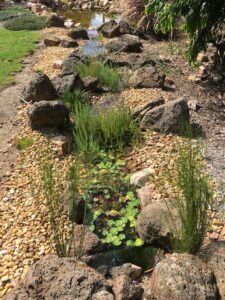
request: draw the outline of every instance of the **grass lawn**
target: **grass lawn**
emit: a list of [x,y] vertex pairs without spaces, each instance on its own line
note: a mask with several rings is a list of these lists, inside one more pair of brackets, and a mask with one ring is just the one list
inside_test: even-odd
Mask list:
[[3,85],[7,85],[13,82],[13,74],[18,71],[22,69],[21,59],[27,55],[35,47],[35,43],[39,40],[40,36],[40,32],[26,31],[9,31],[0,27],[0,89]]

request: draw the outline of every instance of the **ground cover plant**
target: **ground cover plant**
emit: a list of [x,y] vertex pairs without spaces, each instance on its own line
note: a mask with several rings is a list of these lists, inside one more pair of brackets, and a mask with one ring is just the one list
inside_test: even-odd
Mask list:
[[14,7],[3,8],[5,9],[0,10],[0,22],[2,22],[10,19],[16,17],[21,16],[25,16],[33,14],[29,11],[21,7],[17,6],[12,6]]
[[88,64],[84,63],[80,63],[76,64],[75,69],[75,71],[79,74],[81,78],[84,78],[88,76],[92,76],[98,78],[100,85],[108,88],[112,91],[115,92],[120,90],[122,85],[121,78],[118,69],[112,67],[102,62],[95,59],[91,59]]
[[13,82],[13,74],[18,71],[21,70],[22,66],[20,62],[23,57],[27,55],[30,51],[34,49],[36,42],[40,39],[40,34],[37,32],[24,31],[18,32],[14,32],[6,30],[7,29],[0,28],[0,42],[1,40],[0,47],[0,88],[2,84],[3,85],[9,84]]
[[34,142],[32,138],[24,137],[17,141],[16,148],[19,150],[24,150],[24,149],[28,148],[33,145]]
[[37,16],[32,14],[32,15],[19,16],[9,20],[4,23],[4,27],[9,30],[15,31],[28,30],[32,31],[33,30],[40,30],[44,28],[46,24],[46,18],[44,17]]

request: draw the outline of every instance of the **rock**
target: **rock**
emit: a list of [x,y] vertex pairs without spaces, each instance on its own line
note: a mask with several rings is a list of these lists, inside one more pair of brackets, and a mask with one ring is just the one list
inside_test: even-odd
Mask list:
[[[71,252],[72,256],[76,256],[77,252],[77,250],[81,251],[80,255],[84,256],[91,255],[105,251],[105,247],[100,240],[97,235],[89,230],[89,228],[83,225],[75,225],[73,235],[75,237],[72,246]],[[82,237],[83,241],[81,246],[81,249],[79,249],[80,245],[80,241]]]
[[88,91],[98,92],[99,89],[98,85],[99,83],[97,78],[96,77],[88,76],[84,78],[83,79],[84,88],[87,92]]
[[48,76],[44,74],[39,73],[34,76],[34,77],[25,87],[22,92],[22,99],[28,102],[37,102],[43,100],[51,100],[56,99],[57,95],[56,91],[51,81],[48,77]]
[[74,22],[71,20],[69,19],[64,22],[64,26],[69,29],[73,27],[74,27]]
[[114,20],[110,20],[99,27],[98,30],[99,31],[103,34],[103,36],[107,38],[111,38],[119,36],[125,34],[130,34],[131,30],[129,25],[127,22],[123,21],[121,21],[118,23]]
[[131,280],[136,280],[140,279],[142,272],[142,268],[138,266],[134,265],[130,263],[126,263],[120,266],[111,268],[110,273],[110,274],[114,279],[118,277],[119,276],[124,275],[128,276]]
[[89,39],[87,31],[84,29],[72,29],[74,30],[70,30],[68,34],[69,37],[76,40],[77,39],[82,39],[87,40]]
[[129,277],[124,275],[125,276],[120,276],[115,279],[113,283],[113,288],[116,298],[116,300],[142,300],[143,290],[141,286],[141,285],[135,282],[132,282],[132,281]]
[[162,97],[160,97],[154,100],[152,100],[148,103],[139,109],[135,110],[132,114],[133,117],[143,117],[147,112],[148,111],[152,109],[161,105],[165,104],[165,99]]
[[70,145],[68,137],[60,135],[61,136],[55,136],[55,137],[51,139],[52,144],[55,146],[58,151],[59,151],[60,155],[64,156],[70,153]]
[[143,67],[138,69],[133,73],[133,74],[130,80],[130,83],[131,87],[136,88],[162,88],[164,84],[165,78],[166,76],[157,71],[154,67]]
[[216,279],[216,283],[219,291],[220,296],[219,299],[224,300],[225,300],[225,242],[221,242],[217,241],[219,242],[212,243],[206,246],[201,250],[200,251],[199,256],[207,265],[210,270],[213,271]]
[[141,122],[141,129],[153,128],[152,129],[160,132],[165,133],[184,134],[184,126],[189,124],[190,119],[189,110],[186,99],[182,98],[177,100],[172,101],[148,111],[143,118]]
[[78,42],[76,41],[72,41],[62,40],[60,44],[62,46],[60,47],[69,48],[74,48],[79,46]]
[[209,62],[209,59],[207,55],[202,52],[200,52],[197,57],[197,61],[198,63]]
[[142,0],[138,0],[134,1],[130,0],[120,0],[119,3],[121,10],[122,14],[130,20],[134,21],[135,22],[139,21],[142,17],[144,15],[145,9],[144,1]]
[[56,14],[55,13],[51,14],[47,19],[46,22],[46,26],[49,27],[64,27],[64,20]]
[[71,53],[64,61],[61,76],[67,75],[75,73],[74,72],[75,67],[76,63],[80,62],[87,63],[87,60],[81,56],[79,55],[75,52]]
[[134,70],[138,69],[143,66],[149,65],[151,66],[155,66],[155,61],[150,57],[144,53],[138,54],[140,53],[129,53],[129,56],[128,54],[120,53],[122,54],[112,55],[108,56],[104,62],[115,67],[123,67],[125,66],[130,68]]
[[43,100],[35,103],[28,108],[28,115],[32,129],[40,129],[46,127],[53,127],[62,126],[69,121],[69,112],[64,103],[64,102],[56,100],[54,101],[47,101]]
[[137,197],[140,201],[141,205],[141,208],[144,209],[147,205],[151,203],[153,199],[153,194],[155,190],[154,184],[146,184],[146,185],[136,191],[137,195]]
[[125,34],[118,38],[115,38],[109,41],[106,45],[106,49],[110,52],[133,52],[138,53],[142,51],[142,43],[138,37],[134,35],[129,34]]
[[145,185],[149,180],[150,176],[154,175],[155,173],[154,169],[153,169],[150,167],[147,168],[142,170],[135,173],[131,175],[130,180],[130,185],[137,187],[140,187]]
[[52,81],[55,88],[58,94],[58,95],[62,95],[66,93],[67,92],[72,92],[76,89],[82,89],[84,88],[83,83],[78,74],[74,73],[66,75],[63,74],[63,73],[58,76],[54,78],[53,79]]
[[197,111],[200,107],[197,102],[196,100],[189,100],[187,103],[190,110]]
[[172,221],[176,222],[176,227],[180,228],[179,227],[179,220],[177,211],[174,206],[172,202],[173,200],[168,201],[164,200],[160,201],[156,201],[151,203],[145,207],[139,215],[136,222],[136,230],[140,238],[142,238],[146,244],[152,244],[153,242],[157,242],[161,245],[167,248],[170,244],[169,237],[174,229]]
[[5,300],[10,300],[21,299],[26,300],[31,299],[66,300],[85,300],[92,299],[92,295],[93,295],[103,290],[111,292],[111,286],[106,281],[104,277],[89,267],[84,263],[78,261],[74,258],[60,258],[55,255],[48,255],[43,258],[32,266],[30,270],[18,287],[17,287],[5,297]]
[[114,300],[115,298],[113,294],[106,291],[101,291],[96,293],[92,296],[92,300]]
[[53,67],[55,69],[61,70],[63,65],[63,61],[61,60],[56,60],[55,62],[54,60]]
[[44,44],[47,46],[58,46],[60,43],[60,39],[57,38],[53,36],[48,36],[44,38]]
[[208,299],[218,299],[217,289],[213,273],[207,269],[206,265],[197,257],[186,253],[182,254],[175,253],[158,263],[154,269],[151,279],[151,289],[154,295],[157,300],[189,299],[203,300]]

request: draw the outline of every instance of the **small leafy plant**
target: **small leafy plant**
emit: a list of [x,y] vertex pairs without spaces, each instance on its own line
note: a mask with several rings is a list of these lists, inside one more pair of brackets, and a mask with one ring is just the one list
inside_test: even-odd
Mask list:
[[33,139],[28,137],[24,137],[24,138],[19,139],[16,144],[16,148],[19,150],[23,150],[32,146],[34,142]]
[[5,29],[15,31],[27,30],[31,31],[36,30],[40,30],[44,28],[46,24],[46,19],[47,18],[34,15],[26,15],[22,16],[19,16],[9,20],[5,22],[4,27]]
[[88,64],[82,63],[77,63],[75,67],[75,71],[79,74],[81,78],[86,78],[84,77],[91,76],[96,77],[99,81],[100,85],[108,88],[112,91],[115,92],[120,90],[122,85],[121,80],[119,73],[117,69],[110,66],[102,63],[101,61],[97,61],[96,59],[91,59],[89,63]]

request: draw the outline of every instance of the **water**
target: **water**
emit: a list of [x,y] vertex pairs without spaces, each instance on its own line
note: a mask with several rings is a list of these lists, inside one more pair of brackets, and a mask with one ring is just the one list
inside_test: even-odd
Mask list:
[[[101,41],[96,39],[99,35],[97,28],[103,24],[104,23],[112,19],[114,17],[110,16],[107,16],[105,13],[97,11],[84,11],[68,9],[66,10],[62,10],[61,9],[60,14],[68,19],[71,19],[76,25],[76,23],[80,23],[82,28],[83,28],[87,29],[90,40],[83,46],[83,54],[87,56],[96,56],[102,54],[106,52],[106,50]],[[118,17],[115,18],[118,19]]]

